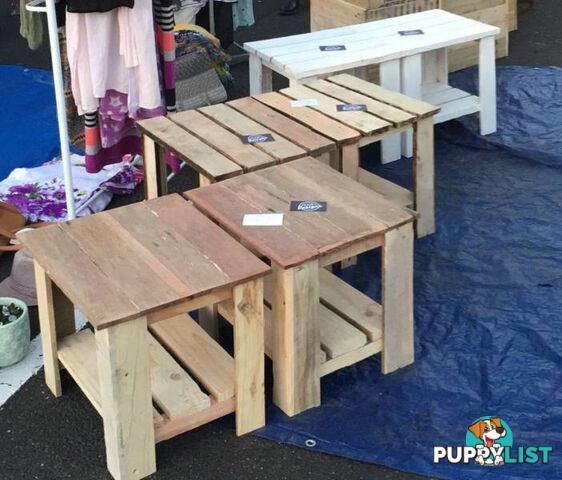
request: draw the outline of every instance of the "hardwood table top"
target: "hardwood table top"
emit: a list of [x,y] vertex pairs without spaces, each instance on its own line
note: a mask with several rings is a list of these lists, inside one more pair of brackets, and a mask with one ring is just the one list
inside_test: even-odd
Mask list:
[[18,238],[26,244],[35,259],[46,271],[49,276],[97,329],[138,317],[183,301],[198,297],[224,287],[234,286],[267,274],[271,269],[179,195],[173,194],[48,227],[18,234]]
[[[422,12],[350,26],[266,40],[244,43],[244,49],[253,55],[259,56],[265,64],[281,74],[290,78],[301,79],[379,63],[454,45],[481,39],[487,36],[499,35],[499,28],[442,10],[436,9]],[[424,34],[414,35],[402,35],[398,32],[422,30]],[[345,46],[344,50],[333,50],[334,46]],[[331,51],[327,50],[322,51],[319,47],[332,47]]]
[[[359,241],[378,236],[391,229],[415,220],[415,213],[388,201],[381,195],[314,159],[308,157],[285,164],[276,166],[226,180],[222,182],[184,193],[198,208],[251,248],[285,268],[289,268],[330,253]],[[243,226],[244,214],[260,214],[265,213],[284,213],[283,226]],[[290,201],[314,201],[327,202],[327,212],[290,211]]]

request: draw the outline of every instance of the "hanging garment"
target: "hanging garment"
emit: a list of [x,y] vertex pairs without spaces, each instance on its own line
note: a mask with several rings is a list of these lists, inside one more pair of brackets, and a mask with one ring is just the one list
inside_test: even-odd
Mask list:
[[[139,108],[154,109],[161,105],[161,98],[157,64],[152,8],[152,0],[136,0],[134,8],[120,8],[104,13],[67,13],[66,24],[68,55],[72,79],[72,90],[79,114],[95,112],[99,105],[99,100],[104,97],[108,89],[127,94],[134,92]],[[134,115],[134,109],[128,109]]]
[[123,7],[134,8],[134,0],[65,0],[67,5],[67,11],[74,13],[84,13],[103,12],[107,12],[119,7]]
[[27,40],[28,46],[31,50],[36,50],[41,46],[43,39],[43,24],[39,13],[28,11],[25,7],[27,0],[20,0],[20,35]]
[[244,27],[254,25],[255,21],[253,5],[253,0],[238,0],[238,2],[234,4],[233,9],[233,25],[234,31],[240,27]]
[[[219,39],[223,48],[226,49],[234,42],[233,29],[233,24],[232,3],[215,1],[214,8],[215,34]],[[209,5],[207,4],[197,15],[196,23],[208,30],[210,30],[209,14]]]

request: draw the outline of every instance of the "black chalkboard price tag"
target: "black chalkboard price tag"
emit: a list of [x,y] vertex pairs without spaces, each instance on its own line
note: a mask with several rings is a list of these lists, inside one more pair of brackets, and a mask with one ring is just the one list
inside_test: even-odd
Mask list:
[[423,30],[419,29],[416,29],[412,30],[398,31],[398,33],[402,36],[409,36],[422,35],[424,34]]
[[364,104],[340,104],[336,106],[338,112],[351,112],[366,111],[368,107]]
[[344,45],[326,45],[324,46],[319,46],[320,51],[328,52],[337,51],[342,51],[346,50],[346,46]]
[[240,137],[243,144],[256,144],[260,143],[271,142],[275,140],[271,134],[253,134],[255,135],[250,135],[242,136]]
[[296,201],[291,201],[290,206],[290,211],[299,212],[323,212],[327,211],[327,202],[320,201],[304,200],[300,200]]

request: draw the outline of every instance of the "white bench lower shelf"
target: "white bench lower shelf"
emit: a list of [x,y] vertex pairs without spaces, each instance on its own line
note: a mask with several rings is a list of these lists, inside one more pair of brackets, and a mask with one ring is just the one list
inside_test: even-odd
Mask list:
[[429,103],[440,107],[441,111],[434,116],[434,123],[439,124],[466,115],[479,112],[481,110],[479,97],[462,90],[440,83],[434,84],[424,85],[422,89],[422,99]]

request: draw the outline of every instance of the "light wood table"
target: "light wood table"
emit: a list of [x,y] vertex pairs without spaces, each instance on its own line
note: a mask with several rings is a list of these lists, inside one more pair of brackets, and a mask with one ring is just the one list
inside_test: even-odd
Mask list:
[[[416,224],[417,237],[421,237],[435,233],[434,183],[434,135],[433,118],[440,111],[438,107],[387,89],[347,74],[341,74],[279,91],[255,95],[255,99],[293,119],[337,143],[339,157],[331,160],[332,166],[343,173],[400,205],[415,209],[419,215]],[[415,135],[413,170],[413,188],[411,192],[360,167],[359,148],[374,143],[413,128]],[[366,111],[348,112],[338,111],[337,106],[343,104],[365,105]],[[291,106],[291,100],[315,99],[317,106],[296,108]]]
[[[330,154],[337,148],[335,142],[319,134],[307,127],[250,98],[243,98],[223,104],[219,104],[138,122],[137,125],[144,135],[145,197],[151,199],[167,193],[167,172],[162,153],[163,149],[169,150],[199,174],[199,182],[201,186],[217,182],[238,175],[307,156],[315,156],[328,163]],[[269,134],[274,138],[271,142],[243,144],[241,136]]]
[[[250,53],[250,90],[252,95],[270,91],[272,70],[289,79],[291,86],[306,83],[331,74],[376,64],[380,65],[380,81],[382,86],[441,107],[441,112],[434,117],[434,122],[438,123],[473,113],[480,113],[480,134],[485,135],[496,131],[496,101],[495,36],[500,35],[500,28],[437,9],[362,24],[267,40],[245,43],[243,48]],[[449,86],[447,48],[472,41],[479,41],[479,97]],[[399,159],[401,154],[412,156],[412,134],[403,134],[403,142],[397,137],[383,140],[383,162]],[[335,51],[322,51],[319,47],[328,47],[345,46],[345,50]],[[399,32],[418,30],[425,32],[420,35],[400,35]]]
[[[250,248],[271,260],[273,271],[271,282],[266,282],[264,298],[268,307],[265,314],[265,351],[273,360],[274,382],[274,402],[289,416],[320,405],[320,377],[382,351],[382,372],[389,373],[414,362],[413,289],[413,214],[315,159],[305,158],[238,177],[184,193],[198,208]],[[380,304],[350,286],[324,268],[349,257],[378,247],[382,247],[382,291]],[[244,214],[284,213],[283,226],[243,226]],[[295,200],[327,201],[327,212],[309,212],[289,211],[289,203]],[[220,305],[219,312],[228,320],[232,320],[232,303],[227,301]]]
[[[263,277],[272,270],[177,194],[33,231],[17,234],[34,256],[46,383],[55,396],[61,396],[60,365],[64,366],[103,418],[108,469],[115,479],[140,479],[156,471],[155,444],[235,411],[237,433],[242,434],[263,426],[265,422],[263,335]],[[210,308],[227,299],[234,300],[234,359],[214,341],[186,312]],[[74,305],[84,314],[93,328],[75,332]]]

